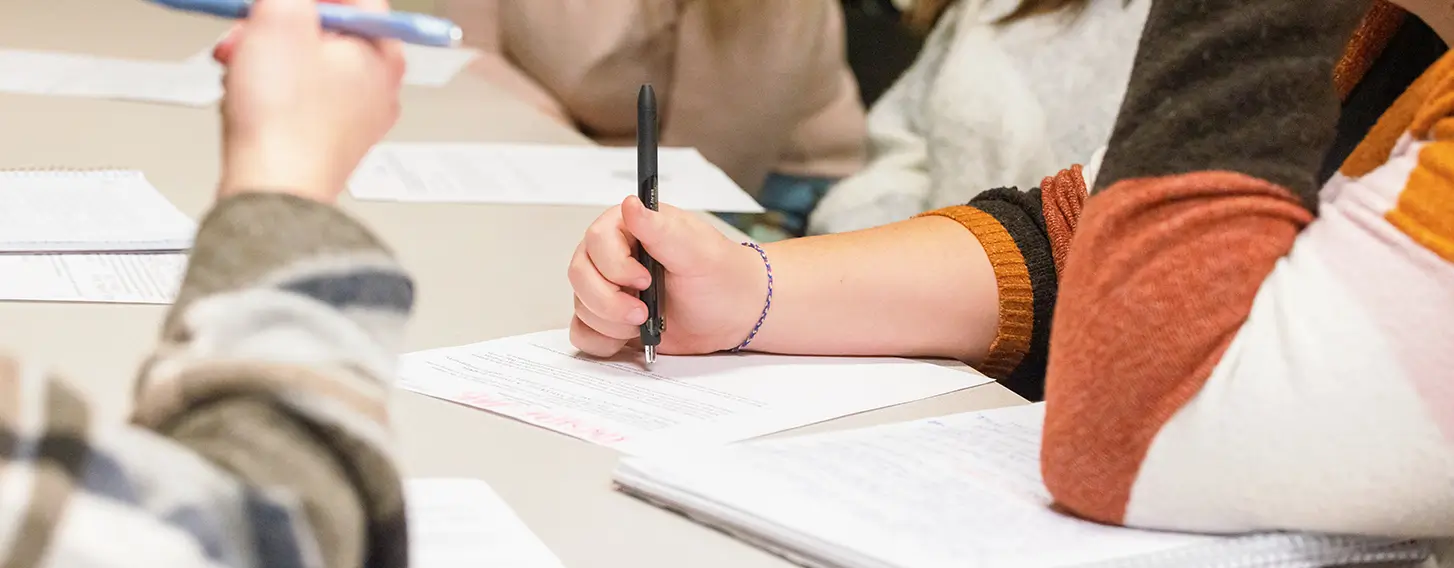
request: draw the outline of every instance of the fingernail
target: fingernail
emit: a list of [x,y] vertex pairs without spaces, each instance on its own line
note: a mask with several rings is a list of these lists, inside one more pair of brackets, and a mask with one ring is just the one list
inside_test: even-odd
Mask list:
[[630,313],[629,318],[630,318],[628,323],[637,324],[645,322],[647,315],[645,308],[635,308]]

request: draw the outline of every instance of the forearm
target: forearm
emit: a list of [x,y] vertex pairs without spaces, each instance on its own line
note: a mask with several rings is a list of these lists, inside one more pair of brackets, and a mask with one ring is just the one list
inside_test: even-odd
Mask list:
[[412,282],[370,232],[335,208],[289,195],[245,193],[222,200],[201,224],[186,278],[163,331],[162,346],[142,371],[134,421],[209,461],[247,487],[300,512],[327,566],[355,566],[367,558],[372,565],[397,565],[403,519],[401,488],[388,445],[387,405],[394,371],[394,358],[412,302]]
[[784,354],[882,355],[955,358],[974,364],[983,361],[997,332],[998,300],[995,275],[988,256],[974,235],[949,218],[925,217],[858,232],[783,241],[765,246],[774,274],[773,306],[751,348],[757,350]]
[[767,248],[776,273],[774,305],[755,344],[758,349],[789,353],[953,357],[969,363],[1029,400],[1042,399],[1051,318],[1058,296],[1058,274],[1075,231],[1086,189],[1079,165],[1046,178],[1038,189],[1026,192],[1004,187],[983,192],[967,205],[934,210],[916,219],[870,230],[776,243]]

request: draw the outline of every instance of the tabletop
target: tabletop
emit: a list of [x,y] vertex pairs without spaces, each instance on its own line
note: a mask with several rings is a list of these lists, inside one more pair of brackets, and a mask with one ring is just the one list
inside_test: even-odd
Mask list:
[[[607,567],[674,568],[686,564],[703,568],[787,567],[785,561],[610,490],[610,473],[620,456],[613,451],[490,414],[409,393],[399,393],[393,405],[405,475],[478,478],[489,482],[569,568]],[[405,348],[409,350],[454,345],[565,326],[572,306],[565,265],[585,227],[601,212],[601,207],[374,203],[345,199],[341,206],[373,228],[397,253],[419,283],[418,305]],[[182,210],[198,219],[210,205],[219,167],[217,110],[125,102],[0,94],[0,168],[138,168]],[[0,347],[54,367],[88,392],[103,416],[118,420],[126,413],[135,368],[153,343],[165,306],[0,302]],[[135,0],[5,0],[0,3],[0,47],[55,50],[121,57],[180,60],[208,47],[228,26],[224,22],[169,12]],[[468,72],[445,88],[406,88],[403,116],[389,138],[396,141],[500,141],[589,144],[581,135],[542,116]],[[849,417],[794,432],[836,429],[1024,403],[1023,399],[992,383],[938,398]]]

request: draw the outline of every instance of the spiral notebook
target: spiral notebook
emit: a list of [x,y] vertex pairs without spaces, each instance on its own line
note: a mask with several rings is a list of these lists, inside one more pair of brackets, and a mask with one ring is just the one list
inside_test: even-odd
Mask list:
[[196,228],[195,222],[172,204],[137,170],[83,170],[65,171],[35,170],[15,171],[0,171],[0,253],[155,252],[180,252],[190,249]]
[[670,456],[626,458],[615,474],[618,489],[718,529],[804,566],[854,568],[1099,567],[1235,568],[1353,566],[1413,566],[1431,554],[1426,544],[1414,541],[1280,533],[1224,537],[1136,530],[1089,523],[1053,511],[1039,474],[1039,438],[1045,407],[1037,404],[859,430],[749,443]]

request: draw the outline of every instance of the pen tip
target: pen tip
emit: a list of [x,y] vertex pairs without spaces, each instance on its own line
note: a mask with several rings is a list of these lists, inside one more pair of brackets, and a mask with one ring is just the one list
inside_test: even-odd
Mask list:
[[463,36],[463,29],[457,25],[451,28],[449,35],[450,37],[451,47],[458,47],[462,44]]
[[645,360],[647,364],[654,364],[656,357],[656,350],[655,346],[645,346]]

